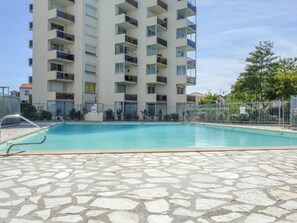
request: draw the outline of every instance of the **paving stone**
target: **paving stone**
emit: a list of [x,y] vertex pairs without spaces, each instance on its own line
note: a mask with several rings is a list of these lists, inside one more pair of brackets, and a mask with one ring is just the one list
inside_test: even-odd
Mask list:
[[76,196],[77,202],[77,204],[84,204],[91,200],[93,197],[91,196]]
[[35,220],[30,220],[22,219],[15,218],[11,219],[9,223],[43,223],[43,221]]
[[95,201],[90,204],[90,206],[109,209],[114,210],[132,210],[140,203],[130,200],[131,199],[119,198],[97,198]]
[[236,213],[230,213],[228,214],[216,216],[210,217],[216,222],[225,222],[232,221],[239,218],[243,216],[242,214]]
[[96,217],[107,212],[107,211],[93,210],[91,210],[87,212],[86,215],[88,217]]
[[44,199],[44,203],[46,208],[52,208],[60,206],[71,203],[71,198],[69,197],[61,197],[57,198],[46,198]]
[[14,180],[8,180],[6,181],[0,181],[0,189],[11,188],[17,185],[12,181]]
[[0,199],[7,198],[11,197],[10,196],[9,194],[3,191],[0,191]]
[[258,205],[263,206],[272,205],[276,203],[276,201],[274,201],[268,198],[266,194],[258,190],[254,189],[250,189],[250,190],[241,191],[237,192],[234,192],[235,195],[239,197],[235,199],[241,202],[254,205]]
[[254,207],[255,209],[255,205],[243,204],[238,204],[236,205],[224,206],[221,208],[232,211],[233,212],[250,212]]
[[35,212],[36,215],[44,220],[47,220],[49,218],[50,214],[51,213],[49,209],[46,210],[38,211]]
[[162,198],[168,196],[168,193],[166,188],[161,187],[161,188],[143,189],[136,190],[130,193],[130,194],[135,195],[139,198],[137,199],[151,200],[155,198]]
[[280,207],[285,208],[285,209],[290,211],[295,210],[297,211],[297,201],[287,201],[287,202],[281,205],[280,206]]
[[170,202],[169,203],[185,207],[190,207],[191,205],[191,203],[189,201],[181,199],[172,199],[168,201]]
[[147,178],[146,180],[151,183],[156,183],[171,184],[176,184],[180,182],[180,179],[175,178],[171,178],[167,177],[168,178],[163,177],[165,178]]
[[38,206],[36,205],[23,205],[20,210],[16,215],[17,217],[21,217],[31,212],[36,209],[37,209]]
[[180,207],[176,209],[173,213],[173,215],[185,216],[190,217],[197,217],[202,215],[206,212],[200,212],[192,210],[184,209],[186,208],[180,208]]
[[269,189],[268,192],[270,195],[276,198],[276,200],[287,200],[296,199],[297,197],[297,193],[294,193],[286,191],[275,189],[277,190],[273,189]]
[[244,222],[245,223],[254,223],[259,222],[264,223],[268,223],[275,222],[275,219],[277,218],[265,215],[257,214],[254,213],[249,216],[248,216]]
[[148,223],[170,223],[174,220],[173,218],[166,215],[149,215],[147,219]]
[[[6,219],[11,211],[12,210],[4,209],[0,209],[0,218],[5,219]],[[1,219],[0,221],[1,223]]]
[[64,214],[77,214],[87,209],[85,207],[77,206],[71,206],[67,208],[66,208],[59,212],[59,213]]
[[34,187],[50,183],[55,182],[56,180],[48,178],[41,178],[39,179],[34,180],[30,181],[24,182],[22,184],[30,187]]
[[150,201],[144,202],[146,208],[148,212],[155,213],[166,213],[169,209],[169,205],[167,201],[163,199],[159,199],[159,200]]
[[80,215],[67,215],[65,216],[60,216],[52,218],[52,221],[57,222],[74,222],[72,223],[82,222],[83,219],[82,218]]
[[211,175],[222,178],[229,179],[237,179],[239,178],[239,174],[230,172],[223,172],[221,173],[212,173]]
[[152,177],[169,177],[173,175],[168,173],[155,169],[145,169],[144,172],[148,175]]
[[139,216],[133,213],[126,211],[115,211],[108,215],[109,220],[113,223],[138,223],[139,221]]
[[25,201],[25,199],[21,198],[23,199],[13,200],[12,200],[0,203],[0,207],[12,207],[17,206]]
[[196,209],[199,210],[206,210],[211,209],[213,208],[224,204],[228,202],[226,201],[214,199],[198,198],[196,200]]
[[290,213],[290,212],[284,209],[276,207],[268,207],[264,210],[260,211],[259,212],[270,215],[271,216],[273,216],[279,218],[283,215]]
[[289,214],[291,215],[286,216],[286,220],[292,221],[295,222],[297,221],[297,213],[292,213],[294,214]]
[[71,188],[59,188],[57,189],[52,192],[47,194],[47,196],[52,197],[63,196],[71,192]]

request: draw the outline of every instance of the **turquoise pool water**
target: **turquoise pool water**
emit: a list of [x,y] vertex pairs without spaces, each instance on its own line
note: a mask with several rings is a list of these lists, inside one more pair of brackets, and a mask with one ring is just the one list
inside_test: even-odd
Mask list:
[[[270,131],[254,130],[241,128],[216,126],[201,124],[185,124],[181,123],[171,124],[162,124],[136,123],[134,124],[67,124],[49,128],[47,140],[42,145],[14,146],[13,151],[23,150],[30,151],[37,151],[41,150],[45,151],[56,150],[114,150],[137,149],[196,148],[231,147],[274,146],[297,146],[297,135],[293,133],[274,132]],[[16,140],[19,142],[37,142],[42,140],[42,133],[38,133]],[[6,149],[6,144],[2,144],[0,148],[2,151]]]

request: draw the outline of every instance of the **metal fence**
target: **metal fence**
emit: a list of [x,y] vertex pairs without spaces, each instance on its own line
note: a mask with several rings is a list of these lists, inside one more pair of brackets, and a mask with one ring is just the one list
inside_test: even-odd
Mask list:
[[265,124],[274,125],[284,126],[290,124],[290,102],[280,101],[274,101],[272,102],[257,102],[235,103],[223,103],[211,104],[199,105],[195,115],[195,120],[202,122],[224,123],[243,124],[248,124],[267,125]]
[[[0,95],[0,118],[6,115],[11,114],[16,114],[20,113],[20,100],[19,98],[7,95]],[[3,122],[3,125],[10,124],[18,123],[20,121],[17,119],[8,119]]]

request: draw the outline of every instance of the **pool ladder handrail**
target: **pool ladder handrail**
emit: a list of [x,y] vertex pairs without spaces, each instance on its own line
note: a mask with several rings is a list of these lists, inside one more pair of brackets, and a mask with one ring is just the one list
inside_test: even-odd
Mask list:
[[10,145],[6,152],[6,155],[4,156],[8,156],[10,155],[9,153],[12,147],[17,146],[24,145],[28,145],[41,144],[45,141],[47,137],[47,133],[44,128],[41,127],[28,119],[24,117],[19,114],[13,114],[11,115],[7,115],[1,118],[0,121],[0,142],[1,140],[1,130],[2,124],[5,119],[12,118],[18,118],[22,119],[26,121],[32,125],[40,129],[42,132],[44,136],[43,140],[41,142],[35,143],[14,143]]
[[196,114],[193,118],[191,122],[191,124],[192,124],[196,123],[200,121],[200,119],[199,115]]
[[65,124],[65,120],[64,119],[61,115],[57,115],[56,118],[58,120],[62,121],[63,124]]

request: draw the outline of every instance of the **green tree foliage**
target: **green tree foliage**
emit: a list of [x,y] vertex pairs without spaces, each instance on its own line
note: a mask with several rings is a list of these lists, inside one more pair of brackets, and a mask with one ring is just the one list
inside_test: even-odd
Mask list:
[[296,58],[287,58],[281,59],[272,51],[274,46],[273,42],[269,41],[261,41],[254,51],[250,53],[248,58],[246,58],[246,65],[243,72],[239,74],[236,83],[232,86],[231,93],[227,101],[259,101],[281,99],[279,98],[289,99],[291,94],[297,94],[297,79],[296,74],[297,62]]
[[208,92],[206,96],[207,97],[202,98],[199,102],[199,104],[208,104],[217,103],[219,100],[219,96],[215,94],[213,94],[209,92]]

